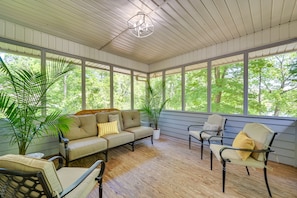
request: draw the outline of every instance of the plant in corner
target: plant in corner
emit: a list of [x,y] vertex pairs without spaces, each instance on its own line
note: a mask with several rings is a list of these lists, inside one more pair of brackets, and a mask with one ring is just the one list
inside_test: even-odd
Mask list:
[[[159,128],[159,124],[158,126],[160,116],[165,106],[165,105],[169,99],[166,99],[164,102],[162,99],[162,93],[160,93],[156,90],[158,89],[154,89],[151,84],[150,81],[146,81],[146,85],[147,93],[148,95],[144,101],[141,110],[140,108],[140,112],[142,112],[147,116],[149,120],[153,125],[154,130],[158,130]],[[161,91],[165,86],[165,82],[162,82],[161,89],[162,87]]]
[[28,69],[27,67],[19,68],[11,66],[9,68],[0,57],[0,75],[5,78],[5,82],[0,88],[0,111],[6,122],[1,122],[1,128],[5,131],[10,131],[9,135],[11,144],[18,144],[19,153],[24,155],[35,137],[40,137],[45,134],[58,135],[58,129],[65,131],[69,131],[70,118],[65,115],[61,115],[61,111],[53,111],[45,116],[46,105],[44,106],[46,94],[50,87],[62,78],[70,71],[73,69],[72,64],[61,59],[50,63],[53,63],[46,67],[45,72],[38,72]]

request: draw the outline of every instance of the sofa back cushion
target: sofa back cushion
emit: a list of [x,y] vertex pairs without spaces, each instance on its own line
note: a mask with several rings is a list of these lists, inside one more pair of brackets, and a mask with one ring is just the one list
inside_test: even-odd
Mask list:
[[122,111],[121,113],[123,118],[123,122],[124,128],[125,129],[133,127],[137,127],[141,125],[140,118],[140,112],[136,110],[125,110],[127,111]]
[[97,123],[104,123],[114,121],[112,118],[111,120],[109,115],[117,115],[119,116],[120,130],[118,131],[122,131],[124,129],[123,124],[122,117],[120,111],[113,111],[109,112],[100,112],[95,114],[97,121]]
[[73,121],[70,126],[70,130],[69,132],[64,134],[64,136],[70,140],[74,140],[84,138],[95,136],[97,136],[97,127],[96,116],[92,114],[88,114],[90,115],[73,115],[69,116],[73,119]]

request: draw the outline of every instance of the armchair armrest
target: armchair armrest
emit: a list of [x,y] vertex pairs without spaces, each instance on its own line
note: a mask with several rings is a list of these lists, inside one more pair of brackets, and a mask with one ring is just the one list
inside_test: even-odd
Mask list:
[[194,125],[189,125],[187,129],[189,131],[191,127],[200,127],[204,125],[202,124],[198,124]]
[[213,136],[209,137],[208,142],[210,145],[211,143],[211,141],[216,141],[212,139],[215,139],[213,138],[219,139],[217,138],[221,139],[221,141],[224,139],[234,139],[234,137],[230,137],[215,135],[217,136]]
[[54,156],[49,159],[47,160],[49,161],[53,161],[57,159],[59,160],[59,163],[57,168],[55,169],[58,170],[64,166],[64,162],[63,157],[59,156]]
[[270,148],[266,149],[261,149],[257,150],[249,149],[236,148],[232,147],[223,147],[225,148],[221,148],[219,153],[221,158],[221,160],[225,161],[230,162],[230,159],[227,159],[223,158],[222,153],[226,150],[233,150],[246,151],[250,152],[263,153],[273,152],[275,151],[268,149]]
[[70,193],[73,190],[89,176],[100,164],[101,166],[100,171],[97,177],[96,176],[96,180],[100,182],[101,185],[102,183],[102,179],[105,167],[105,164],[103,160],[98,160],[89,168],[88,168],[86,172],[80,177],[69,186],[65,189],[63,191],[60,195],[60,197],[63,197]]

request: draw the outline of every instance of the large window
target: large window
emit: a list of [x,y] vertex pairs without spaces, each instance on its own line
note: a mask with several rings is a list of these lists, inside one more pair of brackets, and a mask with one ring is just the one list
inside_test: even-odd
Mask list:
[[167,103],[166,104],[166,109],[171,110],[182,110],[182,81],[181,76],[182,78],[181,72],[181,68],[176,68],[178,69],[167,70],[165,74],[165,82],[166,86],[165,93],[166,99],[169,99]]
[[211,70],[211,111],[213,112],[233,114],[243,114],[243,100],[244,96],[243,75],[244,71],[243,62],[243,55],[237,55],[239,56],[234,56],[216,60],[211,62],[212,69]]
[[146,95],[146,87],[147,75],[145,73],[137,72],[133,72],[134,80],[134,109],[140,109],[144,103],[144,102]]
[[75,113],[82,109],[82,85],[81,81],[82,77],[81,60],[67,57],[65,57],[54,54],[47,53],[46,56],[47,60],[46,61],[46,67],[51,66],[56,60],[63,59],[74,64],[75,69],[71,72],[67,73],[63,79],[53,85],[48,92],[47,97],[47,104],[55,108],[55,109],[59,109],[64,113]]
[[114,67],[113,80],[113,91],[114,103],[114,107],[119,109],[122,110],[126,110],[131,109],[131,71],[129,70],[116,67]]
[[188,66],[185,67],[185,110],[188,111],[207,112],[207,62],[204,63],[196,64]]
[[297,107],[296,103],[297,93],[297,82],[295,70],[297,69],[297,52],[278,53],[279,49],[287,49],[289,48],[280,46],[273,48],[249,53],[248,78],[249,76],[248,85],[248,113],[252,115],[286,116],[297,116]]
[[[18,46],[11,44],[0,42],[0,56],[1,58],[8,67],[17,69],[18,68],[27,68],[33,72],[40,72],[41,70],[41,52],[40,50],[36,50],[29,48]],[[8,85],[6,80],[4,76],[0,74],[0,90],[7,89],[11,89],[6,87],[8,86]],[[0,117],[3,117],[2,113],[0,113]]]
[[86,78],[86,109],[87,109],[109,108],[111,106],[110,103],[110,67],[105,65],[100,64],[91,62],[86,62],[86,67],[85,71],[86,75],[85,80]]

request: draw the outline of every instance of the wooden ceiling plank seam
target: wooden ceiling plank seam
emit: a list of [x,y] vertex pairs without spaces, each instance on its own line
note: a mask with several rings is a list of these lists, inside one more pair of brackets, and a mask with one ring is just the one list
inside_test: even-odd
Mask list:
[[281,18],[283,10],[283,1],[273,0],[272,13],[271,25],[272,27],[277,26],[281,24]]
[[295,5],[293,6],[294,8],[291,14],[291,16],[290,21],[294,21],[297,20],[297,13],[296,15],[297,11],[297,1],[295,0],[295,4],[294,2]]
[[[248,1],[250,6],[250,11],[252,22],[254,28],[253,29],[254,32],[257,32],[263,30],[262,20],[262,16],[261,1],[256,1],[250,0]],[[267,9],[269,9],[268,7]]]
[[296,3],[296,1],[294,0],[286,0],[284,1],[283,2],[284,6],[283,7],[281,19],[281,23],[283,24],[284,23],[290,22],[291,18],[292,18],[292,14],[294,9],[294,7]]
[[[187,42],[189,46],[195,46],[191,39],[194,39],[189,36],[189,32],[187,30],[186,35],[183,31],[183,34],[180,30],[179,32],[179,29],[184,29],[182,28],[176,28],[179,27],[179,23],[174,19],[172,19],[172,17],[169,13],[168,14],[166,10],[164,10],[164,6],[161,10],[165,13],[163,17],[162,18],[167,22],[166,26],[171,28],[170,29],[176,34],[179,35],[180,38],[184,38],[183,39],[186,44]],[[157,13],[159,12],[158,10]]]
[[272,2],[270,0],[266,1],[268,0],[261,0],[261,4],[260,8],[261,6],[262,19],[261,17],[262,23],[262,29],[264,30],[271,27],[272,10]]
[[239,33],[237,29],[236,25],[235,25],[230,13],[225,2],[223,1],[214,1],[214,5],[215,5],[218,11],[221,16],[221,17],[224,21],[224,23],[228,29],[229,30],[237,30],[235,31],[229,31],[232,38],[229,36],[229,40],[230,39],[234,39],[239,37]]
[[[218,28],[219,30],[220,28],[221,34],[219,34],[224,36],[223,41],[223,42],[229,40],[230,40],[230,35],[232,35],[221,15],[218,10],[213,1],[204,0],[203,3],[208,11],[212,17],[215,23]],[[222,42],[221,38],[219,42]]]
[[208,43],[214,43],[216,42],[214,38],[213,40],[210,35],[211,34],[216,37],[216,35],[211,33],[212,31],[208,25],[207,26],[204,20],[203,20],[201,16],[197,11],[197,10],[192,7],[191,3],[187,0],[188,1],[182,1],[183,5],[182,5],[188,14],[190,17],[191,15],[191,21],[192,19],[193,23],[199,26],[199,30],[204,34],[204,38],[207,42]]
[[254,22],[252,18],[253,17],[252,8],[250,4],[250,0],[246,0],[244,1],[237,1],[237,2],[239,9],[240,15],[242,19],[246,34],[251,34],[256,32],[255,30],[255,23],[259,23],[256,20],[254,24]]
[[[157,13],[160,11],[156,11],[158,12],[153,13],[159,16],[162,20],[158,20],[157,22],[169,31],[173,33],[174,33],[174,34],[178,40],[182,39],[182,43],[185,44],[189,45],[188,46],[192,45],[192,44],[191,40],[190,40],[186,38],[185,39],[185,35],[181,33],[182,32],[176,30],[175,25],[176,27],[175,23],[166,22],[168,21],[168,20],[162,16]],[[204,47],[206,46],[204,45],[203,45]]]
[[218,28],[219,32],[215,32],[213,31],[217,24],[215,22],[210,14],[205,7],[205,5],[200,1],[193,0],[189,0],[191,4],[196,11],[200,15],[204,22],[204,25],[209,29],[208,33],[212,39],[213,37],[214,39],[214,43],[211,44],[217,44],[221,42],[219,40],[218,42],[218,38],[217,34],[222,34],[222,32]]
[[230,11],[231,14],[232,12],[232,15],[231,15],[235,24],[240,35],[240,37],[247,35],[247,33],[243,24],[244,23],[241,15],[239,7],[237,3],[237,1],[231,0],[225,0],[227,6]]
[[166,11],[172,20],[176,21],[175,29],[182,29],[186,30],[185,34],[183,35],[188,37],[188,39],[191,39],[191,42],[194,46],[197,41],[197,39],[202,42],[202,40],[198,37],[202,35],[200,35],[198,36],[193,33],[194,30],[193,29],[189,24],[182,19],[181,19],[180,15],[175,11],[177,10],[172,9],[172,7],[168,4],[162,7],[163,10]]
[[195,9],[189,9],[189,5],[190,5],[188,1],[183,1],[182,4],[178,0],[176,1],[171,1],[170,3],[172,9],[176,11],[179,15],[184,21],[184,22],[188,24],[189,27],[191,27],[191,31],[198,33],[197,38],[204,44],[206,40],[207,45],[209,43],[215,43],[215,40],[211,38],[200,24],[196,21],[194,16],[197,16],[197,13]]

